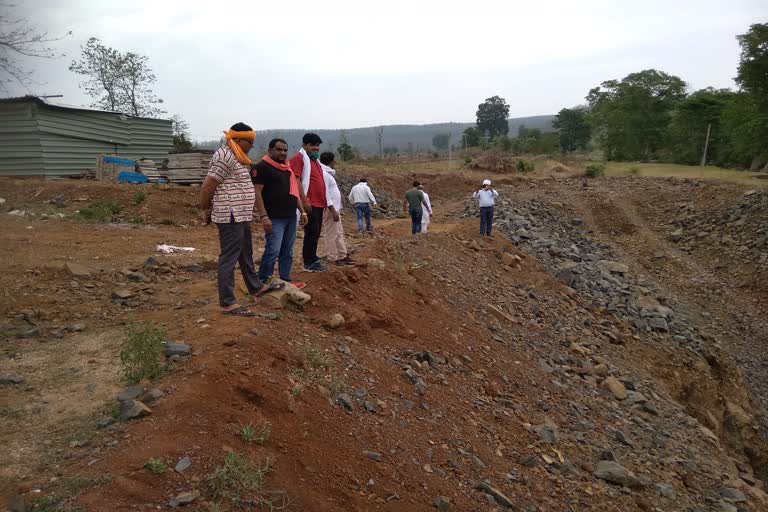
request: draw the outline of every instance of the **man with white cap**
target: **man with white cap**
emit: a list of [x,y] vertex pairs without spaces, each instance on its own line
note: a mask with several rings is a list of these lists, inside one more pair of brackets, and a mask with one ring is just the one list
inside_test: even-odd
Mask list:
[[478,201],[480,209],[480,232],[481,236],[491,236],[491,232],[494,212],[495,198],[498,198],[498,192],[491,188],[491,181],[487,179],[483,181],[483,186],[478,190],[473,193],[473,197]]

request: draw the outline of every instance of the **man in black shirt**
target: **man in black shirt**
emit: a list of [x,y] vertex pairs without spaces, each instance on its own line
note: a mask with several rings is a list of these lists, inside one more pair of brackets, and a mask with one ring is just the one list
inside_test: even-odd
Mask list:
[[[268,147],[268,154],[252,168],[252,179],[256,193],[255,207],[264,228],[266,241],[258,275],[260,281],[265,284],[272,276],[276,259],[279,259],[278,267],[280,278],[290,283],[293,258],[293,246],[296,238],[297,220],[296,209],[300,210],[300,225],[306,225],[307,216],[299,199],[300,195],[299,188],[301,184],[287,161],[288,146],[285,140],[277,138],[270,141]],[[297,287],[302,288],[305,284],[293,282]]]

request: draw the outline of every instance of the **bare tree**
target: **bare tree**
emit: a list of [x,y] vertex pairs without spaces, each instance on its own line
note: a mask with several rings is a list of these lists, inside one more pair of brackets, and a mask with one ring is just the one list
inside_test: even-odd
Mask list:
[[57,54],[52,44],[61,40],[71,34],[71,30],[64,36],[55,37],[40,31],[25,18],[10,18],[7,14],[15,5],[0,2],[0,72],[0,90],[7,93],[11,83],[18,83],[29,91],[29,86],[35,83],[32,77],[33,72],[23,67],[19,60],[24,57],[32,57],[50,59],[62,57],[64,54]]
[[376,136],[378,145],[379,153],[379,158],[382,158],[382,140],[384,128],[383,126],[379,126],[374,129]]
[[131,52],[123,53],[113,48],[106,46],[97,38],[91,38],[82,47],[82,53],[80,59],[72,62],[69,69],[85,77],[85,81],[79,85],[86,93],[96,100],[91,106],[121,112],[136,116],[155,117],[165,112],[154,105],[162,103],[162,99],[155,96],[150,87],[157,79],[149,66],[149,57]]

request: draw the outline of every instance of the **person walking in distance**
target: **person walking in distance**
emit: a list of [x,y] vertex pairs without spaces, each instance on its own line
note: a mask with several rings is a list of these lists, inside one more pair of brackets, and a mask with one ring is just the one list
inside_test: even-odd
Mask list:
[[356,215],[359,233],[361,236],[363,233],[363,218],[365,221],[365,228],[368,233],[372,233],[371,216],[371,203],[376,207],[377,201],[371,191],[366,178],[361,178],[358,184],[352,187],[348,197],[349,202],[353,205]]
[[308,221],[304,228],[304,235],[302,253],[304,270],[311,272],[327,271],[327,267],[323,265],[317,254],[317,249],[322,227],[323,215],[327,205],[325,182],[322,169],[319,162],[321,138],[316,133],[305,133],[302,140],[303,144],[301,150],[290,159],[290,165],[294,173],[301,180],[300,194],[304,209],[308,216]]
[[495,199],[498,197],[498,192],[491,188],[491,180],[484,180],[481,188],[473,193],[473,197],[478,201],[480,209],[480,236],[492,236],[491,234],[494,212]]
[[263,159],[252,167],[252,180],[256,194],[256,209],[265,232],[265,245],[258,273],[259,280],[264,283],[271,281],[276,260],[280,261],[278,267],[280,279],[289,282],[302,289],[306,284],[292,281],[291,274],[293,259],[293,248],[296,237],[297,226],[296,209],[300,211],[300,225],[304,226],[308,220],[300,199],[300,184],[287,161],[288,145],[284,139],[277,138],[271,140],[268,145],[268,152]]
[[218,227],[220,247],[217,276],[219,303],[223,314],[238,316],[256,316],[253,312],[236,301],[234,293],[234,268],[238,263],[248,292],[254,295],[260,291],[263,285],[259,280],[254,266],[251,231],[251,225],[255,200],[255,193],[249,170],[251,161],[246,154],[252,149],[256,135],[250,126],[240,122],[233,125],[229,130],[224,132],[226,143],[215,152],[210,161],[207,175],[202,185],[200,195],[200,207],[203,213],[203,220],[206,225],[212,222]]
[[324,214],[321,233],[325,246],[325,250],[328,262],[337,265],[351,265],[355,263],[349,256],[347,247],[344,238],[344,233],[340,215],[341,207],[341,192],[336,181],[335,156],[332,152],[323,152],[319,158],[325,181],[327,202],[327,208]]
[[424,185],[420,184],[419,188],[423,193],[426,206],[429,213],[422,215],[422,222],[421,233],[427,233],[428,226],[432,220],[432,207],[430,199],[428,193],[424,191]]
[[424,199],[424,194],[420,189],[419,191],[420,182],[414,181],[412,184],[412,188],[405,193],[405,198],[403,204],[403,209],[410,214],[412,222],[412,234],[415,235],[421,232],[423,211],[422,205],[430,216],[432,213],[431,208],[429,208]]

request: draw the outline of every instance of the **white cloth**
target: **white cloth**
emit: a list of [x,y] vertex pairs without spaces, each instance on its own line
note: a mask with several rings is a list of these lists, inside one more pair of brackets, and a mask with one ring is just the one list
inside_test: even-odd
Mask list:
[[342,205],[341,192],[335,179],[336,171],[332,168],[320,163],[323,173],[326,190],[327,206],[333,206],[337,212],[341,211]]
[[348,197],[349,202],[353,205],[357,203],[372,203],[375,205],[377,204],[376,200],[369,187],[367,183],[363,182],[360,182],[354,186],[353,186]]
[[485,190],[487,189],[483,189],[473,193],[473,198],[477,199],[480,207],[487,207],[494,206],[495,202],[495,198],[498,197],[498,192],[493,189]]
[[427,193],[423,192],[424,197],[424,201],[426,204],[427,210],[423,212],[422,219],[422,233],[426,233],[428,226],[431,222],[431,215],[432,214],[428,213],[433,211],[429,197]]
[[301,178],[302,186],[305,196],[308,192],[310,182],[311,168],[311,162],[309,157],[307,153],[303,147],[299,151],[303,158],[303,166]]

